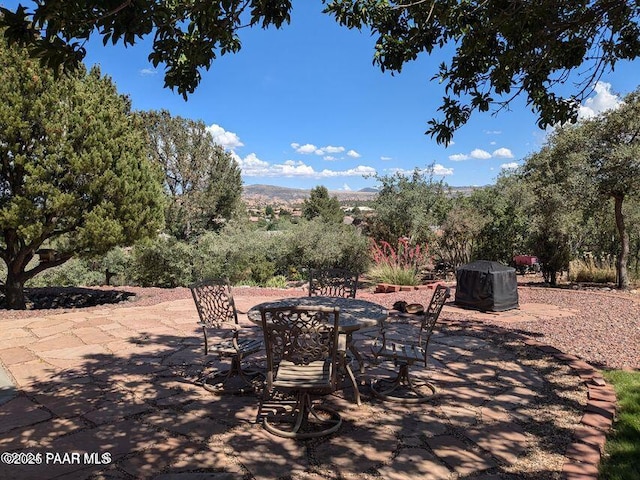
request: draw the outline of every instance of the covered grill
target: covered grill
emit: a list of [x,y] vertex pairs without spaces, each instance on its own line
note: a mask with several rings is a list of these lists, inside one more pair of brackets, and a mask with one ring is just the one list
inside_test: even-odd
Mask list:
[[518,298],[516,270],[497,262],[483,260],[479,260],[459,267],[456,271],[457,283],[455,297],[455,303],[461,307],[484,311],[505,311],[519,307]]

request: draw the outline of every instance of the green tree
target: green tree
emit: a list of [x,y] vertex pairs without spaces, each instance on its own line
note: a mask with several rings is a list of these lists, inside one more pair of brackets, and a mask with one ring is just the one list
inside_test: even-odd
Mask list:
[[477,189],[472,192],[469,198],[469,202],[477,212],[481,212],[485,222],[477,237],[474,247],[473,258],[499,261],[507,264],[511,263],[514,255],[526,253],[525,239],[529,236],[530,221],[526,206],[531,204],[531,198],[532,192],[527,183],[523,181],[519,174],[515,172],[500,175],[494,185]]
[[598,190],[602,195],[613,199],[615,220],[619,241],[619,251],[616,264],[618,288],[629,288],[629,279],[627,269],[630,247],[629,233],[623,206],[626,198],[637,195],[640,188],[640,89],[625,97],[623,104],[619,108],[604,113],[580,126],[584,133],[581,137],[582,141],[576,145],[586,157]]
[[[591,229],[591,245],[595,243],[595,236],[601,236],[606,227],[601,224],[594,230],[594,222],[602,212],[602,197],[613,199],[614,216],[618,239],[616,268],[618,288],[629,288],[627,267],[630,249],[630,240],[624,205],[625,199],[637,197],[637,193],[640,188],[640,89],[627,96],[619,108],[605,112],[595,118],[583,121],[574,126],[558,129],[551,137],[541,152],[532,156],[527,163],[527,168],[536,184],[538,198],[547,194],[546,203],[537,206],[536,210],[550,216],[555,211],[563,211],[562,219],[556,218],[566,225],[576,226],[578,212],[582,213],[581,223]],[[548,237],[565,238],[571,243],[572,253],[579,249],[582,243],[577,235],[571,236],[564,226],[561,233],[559,227],[551,231],[557,233]],[[580,227],[574,227],[574,231],[580,231]]]
[[375,239],[386,241],[392,245],[396,245],[400,237],[408,237],[413,245],[421,243],[427,243],[434,238],[433,227],[438,226],[444,217],[445,189],[442,181],[434,181],[432,174],[426,174],[416,169],[409,177],[400,172],[390,176],[380,176],[376,177],[381,186],[373,205],[375,215],[367,217],[366,232]]
[[[525,94],[528,104],[538,113],[540,127],[575,119],[580,102],[589,94],[596,79],[613,68],[619,59],[636,59],[640,53],[640,4],[634,0],[619,1],[591,0],[578,2],[570,0],[543,0],[532,2],[469,1],[324,0],[327,12],[348,28],[365,29],[377,37],[373,61],[383,70],[400,72],[404,64],[440,48],[450,59],[441,65],[437,77],[444,85],[446,94],[439,109],[444,113],[444,120],[431,119],[428,132],[439,142],[448,143],[456,129],[466,123],[473,111],[507,108],[515,97]],[[31,11],[20,5],[14,10],[0,7],[0,26],[6,26],[9,40],[26,46],[47,65],[72,67],[79,64],[86,54],[83,44],[92,36],[101,37],[104,43],[132,45],[145,36],[154,36],[149,59],[156,66],[165,64],[165,87],[176,88],[185,98],[200,84],[202,68],[208,69],[218,56],[239,51],[241,47],[239,32],[246,26],[280,27],[291,19],[292,0],[253,0],[196,2],[183,0],[160,2],[152,0],[88,0],[83,2],[35,2]],[[570,73],[582,68],[582,82],[565,98],[553,91],[558,84],[566,84]]]
[[265,208],[265,217],[271,219],[275,216],[275,212],[273,207],[271,205],[267,205]]
[[455,267],[465,264],[471,261],[481,232],[488,220],[480,211],[473,207],[467,199],[460,197],[455,200],[453,208],[448,211],[446,216],[440,227],[440,231],[437,240],[437,244],[440,258],[450,263]]
[[[162,194],[158,173],[145,157],[144,133],[131,113],[129,101],[118,93],[111,79],[101,76],[97,68],[88,73],[80,67],[73,75],[60,77],[56,82],[51,70],[42,67],[28,56],[25,50],[8,46],[0,39],[0,172],[0,256],[7,266],[4,288],[6,306],[13,309],[25,309],[24,283],[44,270],[62,264],[75,255],[103,253],[115,245],[133,243],[136,239],[155,234],[162,226]],[[28,265],[42,246],[50,249],[34,267]]]
[[144,112],[140,114],[148,132],[149,152],[150,159],[162,168],[164,175],[164,187],[168,200],[165,213],[167,228],[172,235],[179,239],[190,239],[207,230],[217,230],[235,214],[240,205],[242,189],[241,171],[234,158],[219,145],[215,144],[203,121],[195,121],[176,116],[171,116],[168,111],[158,111]]
[[568,133],[579,133],[574,127],[558,130],[552,134],[544,147],[527,158],[523,167],[523,177],[526,182],[526,186],[532,194],[531,202],[528,206],[530,226],[529,247],[542,263],[542,270],[546,280],[552,285],[556,284],[558,273],[568,269],[569,262],[577,249],[577,241],[585,198],[591,198],[593,189],[592,185],[588,180],[589,176],[579,155],[574,154],[575,138]]
[[323,186],[318,186],[310,190],[310,196],[303,201],[302,214],[305,219],[310,220],[318,217],[328,223],[341,223],[344,219],[344,213],[336,196],[330,197],[327,188]]
[[132,276],[137,283],[145,287],[159,287],[174,288],[180,286],[187,286],[193,282],[193,264],[194,249],[191,245],[164,234],[151,239],[146,239],[137,243],[133,251],[133,256],[131,264]]

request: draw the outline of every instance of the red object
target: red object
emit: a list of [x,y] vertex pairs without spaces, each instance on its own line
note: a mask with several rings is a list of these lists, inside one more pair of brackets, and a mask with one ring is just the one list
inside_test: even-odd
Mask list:
[[516,266],[531,266],[539,263],[538,260],[539,259],[535,256],[525,255],[516,255],[518,256],[514,256],[513,260]]

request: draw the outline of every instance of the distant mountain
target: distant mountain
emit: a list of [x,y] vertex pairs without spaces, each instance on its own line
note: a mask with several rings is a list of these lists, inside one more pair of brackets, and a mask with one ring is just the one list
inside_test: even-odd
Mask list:
[[[290,205],[301,204],[310,194],[310,190],[258,184],[259,185],[245,185],[243,188],[243,198],[249,204],[283,204]],[[374,199],[377,193],[377,189],[368,188],[358,191],[329,191],[330,196],[336,196],[341,202],[354,201],[369,201]]]
[[[300,189],[270,185],[258,184],[256,185],[245,185],[243,188],[243,198],[247,204],[252,205],[290,205],[289,206],[301,204],[310,196],[310,189]],[[336,196],[340,202],[364,202],[374,200],[379,191],[374,188],[368,187],[357,191],[329,191],[330,196]],[[481,187],[451,187],[452,192],[468,195],[476,189]]]

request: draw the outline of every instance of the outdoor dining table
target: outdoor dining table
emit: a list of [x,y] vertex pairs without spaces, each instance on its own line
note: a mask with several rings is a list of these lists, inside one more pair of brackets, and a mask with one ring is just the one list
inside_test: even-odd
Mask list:
[[[371,327],[377,327],[388,315],[387,309],[376,303],[360,299],[336,297],[314,296],[310,297],[295,297],[279,299],[258,304],[248,310],[247,316],[250,321],[260,326],[262,322],[260,308],[275,308],[288,306],[297,307],[313,306],[336,307],[340,308],[339,319],[339,332],[344,335],[344,347],[345,353],[347,349],[355,356],[359,363],[362,372],[363,366],[363,359],[352,341],[352,334],[362,328]],[[341,362],[354,388],[354,394],[357,405],[361,405],[360,394],[357,381],[344,355]]]

